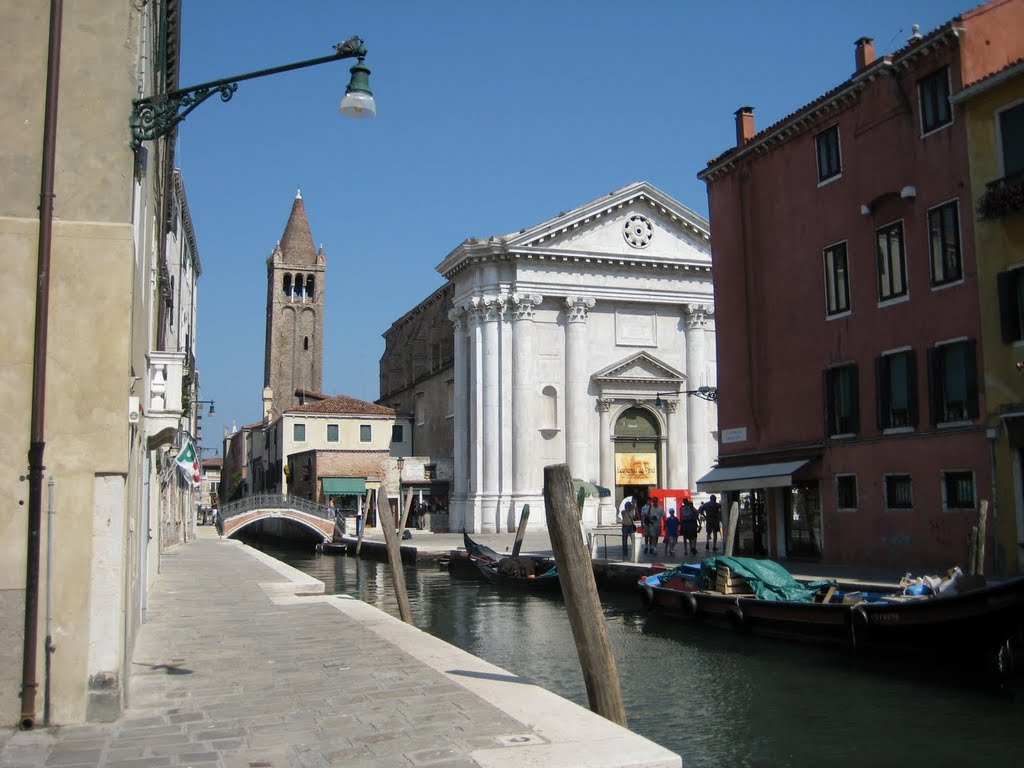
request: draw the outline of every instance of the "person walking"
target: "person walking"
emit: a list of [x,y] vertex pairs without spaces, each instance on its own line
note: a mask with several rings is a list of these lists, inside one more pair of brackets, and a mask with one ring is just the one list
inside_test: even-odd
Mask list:
[[687,498],[684,501],[680,511],[680,518],[681,530],[684,541],[684,551],[688,550],[689,554],[694,555],[697,553],[696,544],[697,536],[700,529],[697,510],[694,507],[691,499]]
[[636,527],[633,521],[633,505],[632,501],[626,501],[620,510],[618,516],[618,520],[621,526],[622,542],[622,553],[623,559],[629,558],[629,545],[636,531]]
[[675,508],[670,508],[664,525],[665,529],[664,554],[674,556],[675,552],[675,547],[677,542],[680,522],[676,515]]
[[717,551],[717,541],[721,530],[722,510],[721,504],[716,500],[716,496],[712,494],[707,502],[703,503],[698,511],[698,521],[703,523],[706,533],[706,538],[705,551],[708,551],[710,545],[710,551]]
[[662,519],[664,515],[664,510],[659,499],[656,496],[651,502],[647,518],[648,522],[647,527],[647,531],[649,542],[649,554],[657,554],[657,547],[662,531]]

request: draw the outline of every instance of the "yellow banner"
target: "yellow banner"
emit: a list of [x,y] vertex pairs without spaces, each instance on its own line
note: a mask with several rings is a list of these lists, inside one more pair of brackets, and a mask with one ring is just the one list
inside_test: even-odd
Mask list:
[[615,453],[616,485],[657,485],[657,457],[655,453]]

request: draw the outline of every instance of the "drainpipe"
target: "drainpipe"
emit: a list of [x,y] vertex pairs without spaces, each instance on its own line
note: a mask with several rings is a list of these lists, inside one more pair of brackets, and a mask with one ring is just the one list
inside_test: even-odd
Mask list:
[[30,445],[28,455],[29,496],[25,596],[25,621],[22,684],[21,688],[22,708],[20,726],[22,730],[32,729],[36,720],[35,701],[38,687],[36,668],[39,601],[40,536],[42,509],[45,396],[49,288],[58,93],[63,0],[51,0],[42,156],[35,320]]

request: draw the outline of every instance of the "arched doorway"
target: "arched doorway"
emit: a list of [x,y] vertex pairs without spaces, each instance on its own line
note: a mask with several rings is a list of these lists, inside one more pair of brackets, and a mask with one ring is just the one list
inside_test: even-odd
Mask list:
[[659,457],[662,438],[660,424],[656,416],[646,408],[632,407],[622,412],[615,423],[613,436],[615,467],[615,491],[617,508],[621,508],[623,499],[633,495],[639,502],[645,497],[649,489],[659,485],[661,474]]

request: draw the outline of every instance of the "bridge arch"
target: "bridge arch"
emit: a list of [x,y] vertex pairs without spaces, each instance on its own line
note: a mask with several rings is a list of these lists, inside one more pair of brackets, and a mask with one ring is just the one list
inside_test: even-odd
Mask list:
[[326,543],[334,538],[335,524],[334,509],[297,497],[273,495],[257,495],[226,504],[219,512],[218,519],[221,534],[226,538],[230,538],[254,524],[269,520],[278,520],[287,521],[307,530]]

